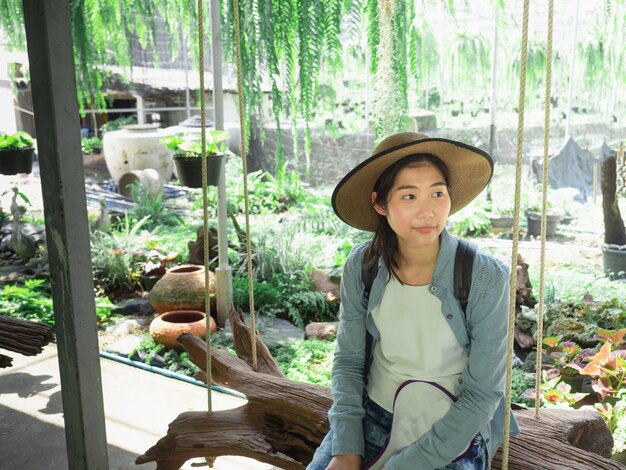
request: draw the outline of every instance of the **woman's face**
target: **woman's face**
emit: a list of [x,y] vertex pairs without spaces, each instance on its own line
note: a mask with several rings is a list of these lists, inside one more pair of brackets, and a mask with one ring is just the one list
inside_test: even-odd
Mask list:
[[[386,217],[390,226],[397,235],[400,248],[411,248],[426,247],[438,243],[439,236],[445,227],[451,206],[451,201],[444,177],[437,167],[428,163],[423,163],[416,166],[407,166],[398,173],[388,196],[386,205],[374,204],[374,209],[380,214]],[[372,200],[375,200],[376,193],[372,193]]]

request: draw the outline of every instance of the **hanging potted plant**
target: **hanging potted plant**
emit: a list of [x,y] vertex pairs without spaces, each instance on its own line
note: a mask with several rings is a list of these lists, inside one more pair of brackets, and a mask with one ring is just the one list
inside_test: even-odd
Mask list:
[[23,173],[31,173],[34,153],[34,146],[32,137],[26,132],[20,131],[13,134],[7,135],[6,134],[0,135],[0,174],[13,175]]
[[[172,136],[166,137],[161,140],[170,150],[174,151],[174,161],[181,184],[188,187],[197,188],[202,188],[202,161],[200,157],[202,153],[201,135],[193,133],[183,133]],[[230,134],[226,131],[214,130],[206,130],[206,137],[207,186],[216,186],[223,171],[225,154],[224,144],[228,139]]]
[[604,270],[607,275],[615,279],[626,279],[626,231],[623,219],[620,212],[619,203],[619,197],[626,199],[626,165],[624,151],[624,144],[621,144],[619,155],[610,156],[601,163],[601,173],[602,205],[605,229],[604,242],[602,249]]

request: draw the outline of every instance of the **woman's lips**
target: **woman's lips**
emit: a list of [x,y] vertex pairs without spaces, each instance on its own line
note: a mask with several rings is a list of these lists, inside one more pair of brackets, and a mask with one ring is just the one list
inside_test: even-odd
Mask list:
[[435,230],[435,227],[433,226],[422,226],[424,227],[419,227],[414,229],[420,233],[425,234],[426,234],[430,233]]

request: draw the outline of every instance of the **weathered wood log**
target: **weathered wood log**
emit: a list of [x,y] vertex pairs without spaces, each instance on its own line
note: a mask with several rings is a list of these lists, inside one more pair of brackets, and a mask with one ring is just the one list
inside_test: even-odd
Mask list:
[[605,231],[605,235],[604,242],[608,244],[622,245],[626,244],[626,232],[625,225],[620,212],[616,191],[617,187],[617,176],[616,172],[617,164],[617,160],[615,156],[611,156],[603,161],[601,165],[601,181],[602,203]]
[[[167,435],[136,460],[137,464],[156,461],[158,470],[177,469],[190,458],[235,455],[250,457],[289,470],[302,470],[311,459],[314,451],[328,431],[327,411],[332,402],[329,388],[290,381],[282,377],[253,371],[250,362],[233,356],[222,350],[212,350],[211,355],[212,378],[215,383],[229,386],[246,394],[249,403],[234,410],[214,412],[210,415],[203,411],[182,413],[169,427]],[[509,466],[510,470],[603,469],[626,469],[620,463],[609,460],[612,438],[600,415],[596,411],[566,410],[542,410],[540,421],[535,419],[533,410],[515,411],[522,428],[522,434],[511,439]],[[206,368],[206,353],[203,341],[191,335],[184,334],[179,339],[193,362],[201,368]],[[501,469],[501,458],[499,453],[494,460],[494,469]],[[236,321],[231,311],[231,325]]]
[[[252,366],[252,344],[250,338],[250,329],[246,324],[242,310],[236,311],[231,308],[230,319],[231,330],[233,335],[234,347],[237,356]],[[257,365],[257,372],[273,375],[280,377],[284,377],[283,373],[259,335],[255,334]]]
[[31,356],[41,353],[43,347],[53,340],[53,330],[50,326],[26,320],[18,319],[6,316],[0,315],[0,349],[4,349],[19,353],[23,355]]

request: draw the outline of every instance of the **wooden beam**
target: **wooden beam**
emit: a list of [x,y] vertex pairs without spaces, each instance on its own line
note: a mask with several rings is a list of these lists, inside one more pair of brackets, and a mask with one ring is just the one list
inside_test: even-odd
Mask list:
[[70,469],[108,469],[107,448],[94,297],[84,179],[80,140],[80,128],[68,0],[23,0],[24,13],[35,118],[47,240],[58,348],[68,458]]

